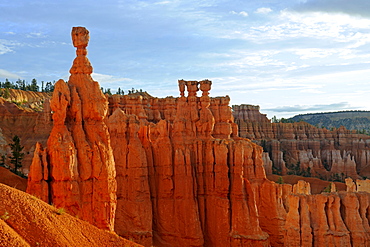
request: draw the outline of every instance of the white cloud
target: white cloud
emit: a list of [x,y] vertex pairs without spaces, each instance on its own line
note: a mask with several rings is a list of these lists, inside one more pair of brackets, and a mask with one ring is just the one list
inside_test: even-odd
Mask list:
[[274,56],[281,52],[277,50],[264,50],[254,51],[244,50],[246,51],[238,50],[231,50],[226,53],[211,53],[203,54],[203,56],[211,59],[218,58],[225,58],[225,61],[221,61],[217,66],[221,68],[226,68],[241,69],[249,67],[278,66],[285,66],[285,63],[274,58]]
[[318,94],[322,94],[326,93],[324,92],[323,91],[311,88],[306,89],[300,90],[301,93],[307,93]]
[[294,51],[293,52],[299,56],[300,56],[300,59],[323,58],[325,58],[332,55],[336,53],[339,53],[340,51],[336,49],[326,49],[314,48],[310,48],[308,49],[298,49]]
[[3,69],[0,69],[0,78],[14,79],[18,79],[22,78],[22,77],[16,74]]
[[0,55],[11,52],[13,52],[13,47],[18,46],[22,46],[22,44],[18,42],[4,39],[0,39]]
[[[214,34],[222,38],[231,39],[242,39],[251,41],[259,44],[274,41],[293,39],[301,39],[306,38],[320,40],[327,40],[332,43],[338,44],[341,43],[349,45],[354,48],[362,46],[370,43],[370,36],[369,32],[370,26],[370,20],[338,13],[298,12],[283,10],[276,14],[271,22],[266,22],[262,24],[250,23],[230,22],[225,29]],[[304,43],[313,43],[312,40],[305,40]],[[234,11],[233,14],[240,14]]]
[[370,15],[369,11],[370,6],[370,2],[367,0],[350,0],[352,1],[344,0],[303,0],[296,8],[299,11],[323,12],[336,13],[345,13],[350,15],[359,16],[369,17]]
[[239,12],[239,16],[240,15],[247,17],[248,15],[248,13],[244,11]]
[[93,72],[95,73],[92,73],[92,78],[96,81],[97,81],[101,84],[106,84],[104,85],[110,84],[122,82],[129,81],[131,81],[131,79],[127,78],[120,77],[116,77],[112,75],[101,74],[97,73]]
[[348,102],[339,102],[341,103],[324,104],[308,105],[304,105],[284,106],[280,106],[275,108],[265,109],[264,108],[265,111],[284,112],[299,112],[306,111],[304,112],[310,111],[314,112],[333,111],[337,111],[347,109],[351,109],[351,107]]
[[13,52],[13,49],[11,49],[15,46],[19,46],[20,44],[16,42],[11,41],[3,39],[0,39],[0,55],[11,52]]
[[10,52],[12,52],[12,49],[9,47],[5,46],[5,45],[0,43],[0,55]]
[[154,3],[157,5],[164,5],[169,4],[172,2],[170,1],[161,1],[159,2]]
[[258,8],[255,12],[255,13],[260,14],[267,14],[273,11],[271,8],[261,7],[263,8]]
[[235,11],[230,11],[231,14],[245,16],[243,17],[248,17],[248,13],[244,11],[237,12]]
[[26,35],[27,38],[43,38],[47,36],[43,33],[41,32],[40,32],[32,32]]

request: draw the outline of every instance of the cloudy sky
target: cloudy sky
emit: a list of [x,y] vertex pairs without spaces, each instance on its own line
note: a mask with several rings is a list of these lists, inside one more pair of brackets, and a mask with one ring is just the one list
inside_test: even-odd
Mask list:
[[130,88],[142,89],[157,97],[178,96],[177,79],[194,80],[209,79],[213,81],[211,96],[230,95],[232,104],[247,104],[260,105],[262,113],[280,118],[302,113],[347,110],[370,110],[370,1],[366,0],[176,0],[107,0],[103,1],[91,0],[42,0],[0,0],[0,81],[23,79],[29,81],[33,78],[45,81],[68,79],[70,67],[75,56],[75,49],[71,43],[70,33],[73,26],[84,26],[90,31],[89,58],[94,68],[93,78],[105,88],[111,88],[113,92],[119,87],[127,92]]

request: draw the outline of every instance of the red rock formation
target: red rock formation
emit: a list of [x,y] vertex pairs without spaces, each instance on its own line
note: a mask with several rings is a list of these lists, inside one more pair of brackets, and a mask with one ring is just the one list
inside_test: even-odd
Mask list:
[[[169,97],[162,99],[137,94],[109,97],[111,115],[106,119],[108,108],[107,100],[101,93],[97,82],[92,81],[90,75],[92,68],[86,57],[87,30],[79,28],[73,30],[74,44],[77,48],[77,56],[71,69],[71,76],[68,84],[58,80],[51,103],[54,123],[46,151],[37,145],[29,183],[30,192],[36,191],[42,197],[45,193],[42,188],[43,181],[48,181],[49,200],[101,228],[112,229],[114,216],[115,220],[114,229],[119,234],[147,246],[354,246],[368,245],[370,195],[365,192],[333,192],[311,196],[309,183],[300,182],[295,186],[273,183],[266,178],[265,167],[272,171],[271,162],[284,173],[286,168],[282,149],[290,152],[287,162],[302,161],[302,167],[309,167],[317,173],[322,168],[319,136],[339,141],[343,146],[349,143],[341,133],[336,140],[331,132],[318,130],[306,131],[311,126],[301,125],[270,125],[263,116],[258,118],[264,125],[246,125],[242,128],[255,127],[254,137],[271,138],[265,143],[271,154],[271,160],[263,152],[263,148],[249,140],[239,137],[228,102],[228,97],[209,98],[211,81],[179,81],[180,98]],[[353,158],[347,154],[345,163],[330,164],[330,168],[338,170],[353,164]],[[254,108],[244,108],[241,117],[256,116]],[[333,142],[324,142],[325,150],[333,150]],[[117,195],[117,208],[115,208],[115,195]],[[47,167],[50,177],[45,177]],[[200,87],[201,97],[196,96]],[[335,151],[325,151],[334,154],[339,155]],[[115,180],[118,184],[115,192]]]
[[[67,85],[62,79],[56,83],[51,103],[53,114],[54,125],[48,141],[47,150],[50,174],[49,180],[50,200],[55,206],[64,208],[69,212],[101,228],[113,230],[116,205],[116,192],[115,167],[108,129],[105,123],[108,107],[108,103],[97,82],[91,79],[92,68],[86,56],[86,47],[89,39],[88,32],[85,28],[78,27],[72,30],[73,45],[77,47],[76,56],[70,71],[71,75]],[[30,179],[28,192],[32,194],[39,194],[34,189],[39,180],[37,174],[31,173],[31,178],[38,178],[34,180]],[[40,168],[31,168],[36,173]],[[34,164],[38,163],[36,154]]]
[[[52,128],[51,113],[49,105],[49,101],[50,95],[46,93],[25,91],[13,89],[7,89],[9,95],[5,98],[4,93],[0,100],[0,154],[8,156],[10,155],[10,150],[7,144],[12,142],[13,137],[16,135],[20,138],[21,144],[24,148],[23,151],[25,155],[22,161],[22,171],[26,176],[29,172],[29,167],[32,161],[34,151],[36,142],[39,142],[45,145],[48,137]],[[11,165],[9,162],[7,165]]]
[[[129,101],[127,96],[112,97],[110,101],[114,109],[118,107],[126,112],[116,110],[109,120],[109,124],[114,150],[117,169],[118,191],[118,210],[121,208],[120,181],[122,174],[119,167],[119,160],[127,158],[121,148],[127,151],[127,136],[119,134],[115,129],[122,129],[121,124],[127,122],[129,114],[137,114],[144,111],[137,109],[144,109],[146,115],[142,118],[141,125],[150,125],[141,127],[140,136],[145,152],[149,173],[149,182],[153,208],[153,227],[154,243],[159,245],[196,246],[208,245],[221,246],[240,243],[261,243],[266,246],[268,235],[262,231],[258,225],[258,215],[254,200],[251,189],[246,193],[243,187],[248,186],[242,177],[247,175],[251,178],[265,177],[262,165],[260,150],[257,146],[243,140],[236,142],[229,137],[237,137],[233,125],[233,118],[228,104],[229,98],[218,97],[216,101],[209,97],[211,82],[206,80],[200,82],[179,80],[180,98],[172,98],[160,99],[130,95]],[[229,161],[229,156],[237,158],[238,162],[237,169],[233,169],[235,185],[232,198],[228,198],[229,188],[234,182],[229,182]],[[116,232],[122,220],[122,215],[117,210],[116,225]],[[135,236],[135,228],[132,224],[125,236]],[[143,225],[150,226],[143,217],[134,217]],[[252,227],[244,230],[243,223],[246,219]],[[227,142],[221,139],[213,139],[213,137],[224,137],[230,139]],[[198,86],[203,93],[201,97],[197,97]],[[131,214],[138,215],[140,210],[130,210]],[[144,101],[150,101],[151,107],[145,107]],[[221,123],[216,131],[214,127],[217,122]],[[145,199],[141,198],[141,202],[150,205]],[[229,231],[233,231],[233,237],[228,236]],[[123,116],[123,120],[118,120],[118,115]],[[151,231],[142,229],[138,232],[147,232]],[[148,245],[142,239],[140,243]],[[141,151],[140,158],[145,154]],[[171,214],[171,220],[166,216]],[[184,97],[187,89],[188,96]],[[228,126],[223,130],[222,125]],[[230,217],[234,220],[230,223]],[[136,146],[141,149],[140,144]]]
[[235,121],[239,126],[239,135],[253,140],[264,147],[265,151],[268,152],[275,169],[285,175],[290,172],[296,173],[293,169],[298,163],[299,169],[299,173],[328,179],[344,181],[345,177],[357,178],[370,175],[367,163],[370,146],[367,144],[370,137],[365,135],[355,134],[343,127],[330,131],[326,129],[317,128],[304,122],[292,123],[270,123],[264,114],[260,114],[258,106],[243,105],[239,106],[233,106]]
[[36,147],[34,153],[34,157],[30,168],[31,168],[28,178],[28,183],[27,192],[31,193],[40,199],[46,202],[49,202],[49,183],[48,185],[49,174],[47,158],[47,152],[42,147],[40,143],[36,143]]
[[[259,193],[262,197],[257,200],[257,204],[260,215],[260,223],[263,229],[269,233],[272,246],[363,246],[367,246],[369,239],[369,228],[367,212],[369,205],[370,194],[362,192],[351,193],[345,192],[336,192],[311,195],[307,190],[308,184],[303,182],[296,184],[293,192],[289,186],[272,184],[272,187],[266,185],[270,183],[265,183],[258,189],[262,190]],[[265,210],[264,202],[267,198],[268,210]],[[272,192],[279,188],[280,193]],[[280,225],[277,219],[281,219]],[[287,189],[282,191],[281,188]]]
[[[158,122],[158,117],[144,117],[145,121],[140,121],[142,127],[131,133],[139,132],[141,143],[135,141],[135,160],[127,160],[130,152],[127,122],[135,116],[126,113],[136,114],[141,107],[143,99],[133,94],[128,102],[125,96],[119,103],[114,103],[118,107],[110,117],[108,123],[112,141],[117,170],[118,192],[117,196],[118,200],[116,219],[116,231],[124,236],[133,238],[146,246],[150,245],[151,230],[153,230],[153,244],[161,246],[211,246],[246,245],[268,246],[268,235],[259,228],[258,212],[251,185],[246,178],[255,179],[265,179],[260,147],[247,140],[231,139],[233,122],[230,108],[226,103],[229,99],[219,97],[216,106],[208,96],[211,82],[207,80],[199,82],[179,80],[180,98],[169,98],[152,101],[158,103],[169,103],[170,108],[161,106],[155,107],[165,119]],[[219,121],[228,126],[225,131],[221,128],[215,132],[214,128],[215,122],[215,113]],[[150,194],[152,200],[152,213],[147,207],[151,205],[148,200]],[[197,98],[198,85],[202,91],[202,96]],[[152,108],[146,108],[146,115],[151,116]],[[212,138],[221,135],[229,140]],[[140,183],[140,187],[135,186],[136,181]],[[172,105],[174,102],[177,106],[174,110]],[[189,94],[185,98],[186,88]],[[147,120],[153,121],[148,126]],[[136,180],[126,183],[132,178]],[[119,102],[115,99],[110,102]],[[249,227],[245,228],[246,221]]]
[[114,112],[109,118],[108,123],[111,139],[116,167],[117,177],[117,205],[115,225],[115,231],[120,235],[128,239],[132,239],[146,246],[152,246],[152,208],[149,187],[148,168],[146,154],[142,144],[138,137],[139,125],[139,121],[136,115],[126,115],[123,111],[118,108]]

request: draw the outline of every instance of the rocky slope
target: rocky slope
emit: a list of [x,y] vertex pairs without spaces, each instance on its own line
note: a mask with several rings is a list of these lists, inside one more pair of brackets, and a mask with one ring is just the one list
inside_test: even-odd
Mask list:
[[27,179],[20,177],[11,172],[7,169],[3,167],[0,167],[0,183],[3,184],[7,185],[13,188],[15,188],[22,191],[26,191],[27,185]]
[[51,206],[35,197],[0,183],[0,246],[24,247],[29,246],[63,246],[67,247],[78,246],[111,246],[134,247],[139,245],[124,239],[111,232],[101,230],[83,221],[64,212],[64,208],[56,208]]
[[271,174],[273,170],[284,175],[289,173],[310,176],[314,176],[325,179],[343,182],[346,177],[358,178],[363,177],[370,177],[370,169],[369,164],[370,156],[370,136],[362,134],[357,134],[353,131],[348,130],[343,127],[338,128],[331,131],[324,128],[318,128],[304,122],[290,123],[271,123],[266,116],[260,113],[258,106],[243,105],[239,106],[233,106],[235,122],[239,125],[239,136],[249,138],[264,147],[264,151],[269,153],[264,158],[268,174]]
[[[311,195],[310,185],[301,180],[297,185],[277,184],[267,179],[264,167],[264,160],[268,160],[262,148],[248,139],[238,137],[238,128],[233,119],[228,97],[209,98],[212,82],[208,80],[200,81],[178,81],[180,96],[161,99],[137,95],[113,96],[106,100],[96,91],[99,86],[89,77],[92,70],[85,55],[88,37],[86,28],[74,28],[72,33],[78,56],[72,67],[69,83],[58,81],[52,99],[54,126],[46,147],[38,144],[32,162],[27,191],[49,202],[65,205],[66,210],[102,228],[112,228],[120,235],[147,246],[321,246],[325,244],[332,246],[369,246],[368,216],[370,195],[369,181],[348,182],[349,192],[335,192],[335,186],[331,187],[331,193]],[[117,181],[117,192],[112,188]],[[92,208],[89,214],[84,208]],[[200,88],[202,95],[197,95]]]

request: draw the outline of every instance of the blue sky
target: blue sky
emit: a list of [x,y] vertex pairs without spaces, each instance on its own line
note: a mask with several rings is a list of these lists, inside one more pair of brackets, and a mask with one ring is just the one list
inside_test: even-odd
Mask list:
[[90,31],[89,58],[94,68],[93,78],[106,88],[111,88],[113,92],[119,87],[126,91],[132,88],[142,89],[157,97],[178,96],[177,79],[198,80],[209,79],[213,81],[211,96],[230,95],[232,104],[249,104],[260,105],[262,113],[281,118],[303,113],[348,110],[370,110],[370,0],[258,0],[240,1],[210,0],[156,0],[148,1],[126,0],[86,1],[55,0],[51,1],[1,0],[0,5],[0,81],[24,79],[30,82],[32,78],[48,81],[68,79],[70,67],[75,56],[75,49],[71,43],[70,33],[73,26],[84,26]]

